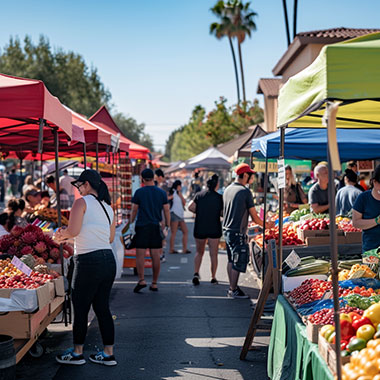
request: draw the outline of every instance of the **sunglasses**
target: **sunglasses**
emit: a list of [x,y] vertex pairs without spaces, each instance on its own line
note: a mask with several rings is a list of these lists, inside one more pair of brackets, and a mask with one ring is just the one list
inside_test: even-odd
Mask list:
[[77,183],[73,185],[75,187],[79,190],[82,185],[84,185],[84,182],[80,183]]

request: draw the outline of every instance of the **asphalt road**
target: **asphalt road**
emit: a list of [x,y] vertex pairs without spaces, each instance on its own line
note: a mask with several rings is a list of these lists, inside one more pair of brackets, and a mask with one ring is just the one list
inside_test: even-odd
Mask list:
[[[197,287],[192,286],[193,264],[195,248],[192,236],[192,220],[188,219],[191,254],[166,255],[167,261],[162,264],[159,282],[159,291],[154,293],[145,288],[140,295],[132,292],[137,280],[132,271],[125,270],[122,279],[116,280],[112,292],[111,309],[115,319],[116,335],[115,354],[119,364],[115,367],[105,367],[89,362],[82,366],[61,366],[54,361],[55,355],[71,345],[71,327],[66,328],[61,324],[51,325],[47,336],[41,341],[46,349],[45,355],[37,360],[26,356],[17,366],[17,379],[36,379],[73,380],[86,378],[97,379],[126,379],[130,380],[151,379],[229,379],[233,380],[248,379],[256,380],[267,379],[266,367],[269,332],[258,332],[254,342],[255,350],[249,352],[246,361],[239,361],[239,355],[252,313],[251,300],[233,300],[226,297],[228,286],[226,270],[227,260],[225,252],[220,252],[217,276],[219,285],[210,284],[210,276],[208,252],[205,253],[201,271],[201,284]],[[91,318],[85,348],[85,356],[102,347],[96,319]],[[241,278],[241,288],[254,299],[257,298],[258,292],[253,275],[248,272]],[[146,269],[146,280],[151,282],[151,269]],[[176,248],[181,249],[180,243],[181,233],[178,231]]]

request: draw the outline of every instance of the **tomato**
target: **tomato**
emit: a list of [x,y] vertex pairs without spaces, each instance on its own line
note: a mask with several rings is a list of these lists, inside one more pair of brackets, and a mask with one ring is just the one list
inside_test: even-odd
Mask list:
[[359,327],[356,332],[356,337],[359,338],[363,339],[367,341],[371,339],[374,335],[375,333],[375,329],[372,325],[368,324],[367,324]]
[[341,340],[341,351],[342,351],[346,350],[347,344],[348,346],[348,341],[346,340]]

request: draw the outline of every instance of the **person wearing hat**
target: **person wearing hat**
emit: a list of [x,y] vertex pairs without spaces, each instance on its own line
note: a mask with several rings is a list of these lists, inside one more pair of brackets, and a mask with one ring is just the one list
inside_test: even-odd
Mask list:
[[340,215],[344,216],[349,214],[352,209],[357,197],[363,192],[355,186],[357,183],[357,175],[354,171],[350,169],[346,169],[343,177],[345,186],[338,190],[335,201],[336,203],[336,215]]
[[135,234],[133,240],[133,244],[136,249],[136,264],[139,280],[134,289],[135,294],[147,286],[144,277],[144,265],[146,248],[150,250],[150,255],[152,259],[153,274],[152,285],[148,288],[152,291],[158,291],[157,285],[160,268],[160,256],[164,234],[161,228],[162,214],[162,210],[164,211],[165,225],[165,231],[170,226],[170,220],[169,207],[166,192],[154,185],[154,174],[152,170],[148,168],[142,171],[141,175],[143,186],[136,191],[132,199],[132,211],[130,221],[132,224],[136,219]]
[[[254,176],[254,171],[250,168],[248,164],[243,163],[238,165],[235,169],[237,176],[235,181],[227,187],[223,195],[223,231],[227,247],[228,263],[227,270],[229,279],[230,287],[226,295],[231,298],[248,298],[248,296],[242,291],[238,285],[239,276],[241,272],[245,273],[249,258],[249,247],[247,241],[248,218],[251,216],[252,220],[262,227],[263,223],[258,216],[255,208],[252,194],[247,186],[253,182]],[[270,228],[269,224],[266,228]]]
[[33,209],[33,208],[41,203],[42,197],[41,192],[37,190],[36,189],[34,186],[29,186],[29,188],[27,188],[24,194],[24,197],[25,199],[28,203],[29,207]]
[[104,347],[103,350],[89,356],[91,362],[108,366],[113,366],[117,364],[113,351],[114,339],[115,332],[113,319],[109,306],[109,300],[111,291],[116,273],[116,264],[111,245],[114,239],[116,222],[111,204],[111,200],[107,185],[103,182],[99,173],[94,170],[89,169],[83,171],[77,180],[71,183],[79,190],[81,197],[74,202],[70,215],[69,223],[67,228],[59,228],[54,237],[57,242],[63,242],[69,239],[75,238],[74,255],[74,261],[75,265],[72,282],[72,299],[74,311],[73,336],[74,347],[55,358],[59,363],[80,365],[86,362],[82,352],[87,332],[89,310],[92,306],[98,321]]

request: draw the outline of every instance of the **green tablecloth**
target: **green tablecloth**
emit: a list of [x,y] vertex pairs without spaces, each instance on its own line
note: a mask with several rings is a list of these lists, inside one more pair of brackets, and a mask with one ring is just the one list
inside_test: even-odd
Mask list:
[[268,355],[268,376],[273,380],[285,379],[290,380],[333,380],[333,376],[319,353],[317,345],[310,342],[306,337],[306,328],[298,316],[283,296],[280,295],[277,300],[271,333],[269,350]]

